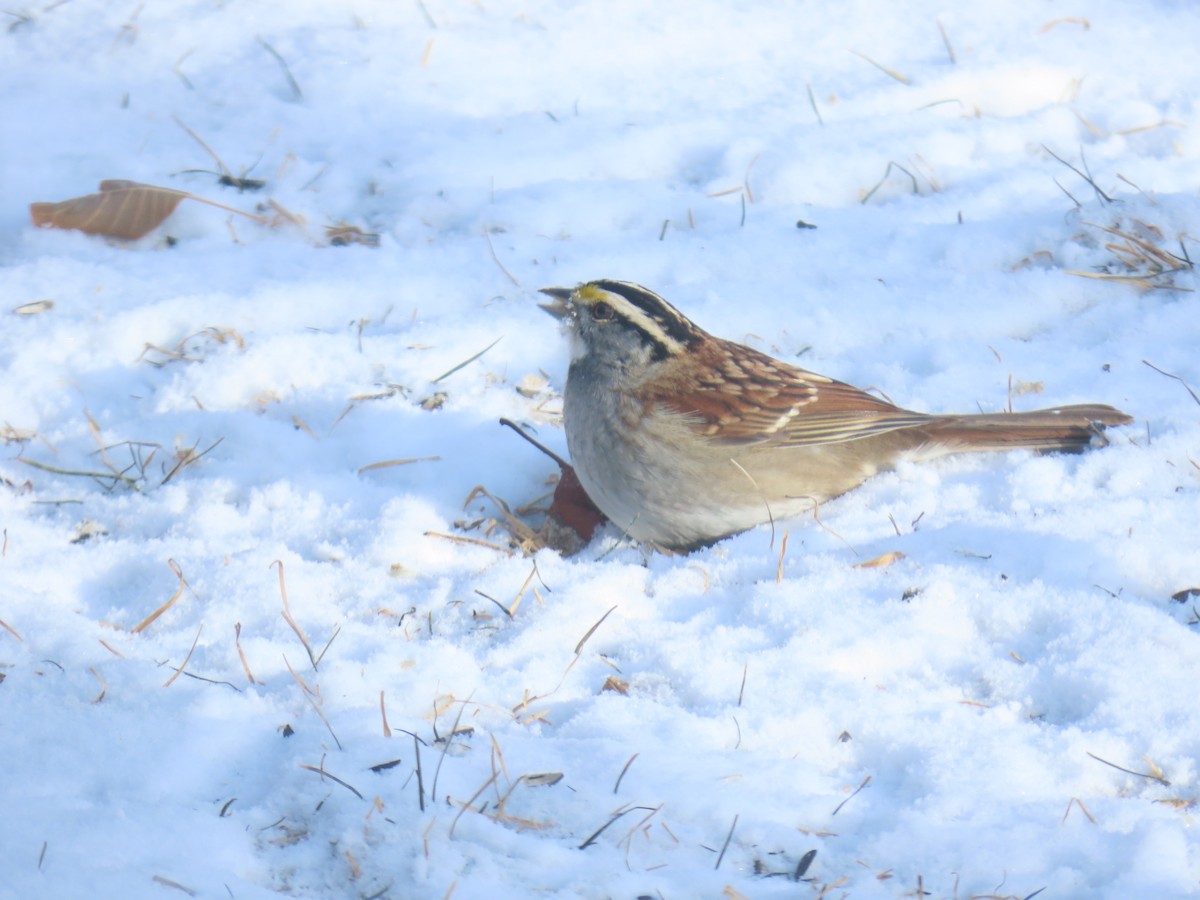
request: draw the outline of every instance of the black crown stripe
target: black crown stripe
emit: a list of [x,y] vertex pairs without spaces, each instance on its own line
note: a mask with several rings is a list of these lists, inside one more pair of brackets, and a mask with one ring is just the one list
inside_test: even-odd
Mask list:
[[685,346],[689,346],[698,338],[697,327],[662,297],[647,289],[633,283],[602,279],[590,283],[603,290],[619,295],[641,310],[660,326],[668,337]]

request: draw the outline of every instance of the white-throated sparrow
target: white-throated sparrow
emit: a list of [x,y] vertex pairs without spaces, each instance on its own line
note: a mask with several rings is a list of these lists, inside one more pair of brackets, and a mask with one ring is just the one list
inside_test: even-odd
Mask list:
[[749,347],[708,334],[650,290],[631,283],[600,279],[572,288],[543,288],[553,301],[541,307],[567,324],[573,349],[563,401],[568,448],[582,486],[603,513],[632,538],[666,548],[684,549],[702,545],[762,523],[806,512],[904,459],[920,460],[963,451],[1026,449],[1083,450],[1104,426],[1130,423],[1132,418],[1107,404],[1085,404],[1021,413],[932,415],[902,409],[852,386],[784,363]]

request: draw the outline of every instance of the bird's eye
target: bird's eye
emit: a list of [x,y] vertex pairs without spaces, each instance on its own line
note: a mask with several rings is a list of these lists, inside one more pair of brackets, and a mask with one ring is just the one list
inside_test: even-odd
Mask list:
[[591,313],[594,320],[601,321],[611,320],[614,316],[614,310],[610,305],[604,302],[595,302],[591,308]]

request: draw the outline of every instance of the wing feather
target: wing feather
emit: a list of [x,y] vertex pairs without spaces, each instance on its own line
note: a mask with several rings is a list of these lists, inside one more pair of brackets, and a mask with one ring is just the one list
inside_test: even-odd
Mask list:
[[782,362],[743,345],[724,344],[731,354],[722,355],[689,385],[671,379],[649,398],[649,405],[664,407],[689,418],[692,429],[719,442],[737,445],[772,443],[788,446],[806,446],[846,442],[901,429],[929,424],[938,417],[905,410],[855,387]]

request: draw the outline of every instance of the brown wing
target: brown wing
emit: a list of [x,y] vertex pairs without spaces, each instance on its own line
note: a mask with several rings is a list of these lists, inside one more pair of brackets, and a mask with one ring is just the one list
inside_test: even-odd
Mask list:
[[651,404],[667,408],[693,418],[693,429],[718,441],[739,444],[771,442],[794,446],[845,442],[903,428],[928,424],[938,417],[907,411],[849,385],[787,364],[743,345],[724,342],[719,351],[707,355],[702,375],[692,384],[685,385],[679,380],[666,381],[650,400]]

